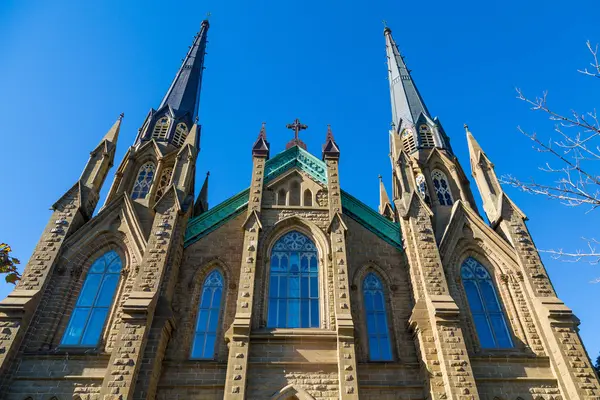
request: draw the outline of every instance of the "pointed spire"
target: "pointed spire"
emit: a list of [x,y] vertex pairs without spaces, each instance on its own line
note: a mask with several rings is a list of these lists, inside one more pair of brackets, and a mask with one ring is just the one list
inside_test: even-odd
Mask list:
[[182,151],[188,144],[193,148],[197,150],[199,150],[200,140],[200,126],[196,123],[194,123],[183,144],[180,151]]
[[404,58],[400,53],[396,44],[392,36],[392,32],[390,28],[386,26],[384,30],[384,34],[386,41],[386,52],[388,63],[388,75],[392,107],[392,121],[399,129],[402,121],[415,125],[420,115],[423,114],[431,119],[431,117],[405,63]]
[[468,146],[470,157],[472,162],[478,163],[481,155],[486,155],[485,154],[480,146],[470,131],[468,125],[464,124],[465,131],[466,131]]
[[121,124],[124,117],[124,113],[121,113],[116,121],[106,134],[103,139],[103,141],[107,141],[112,143],[113,144],[117,145],[116,144],[120,130]]
[[390,219],[394,220],[394,215],[393,208],[390,201],[383,182],[382,180],[382,176],[378,174],[379,182],[379,186],[380,202],[378,211],[382,215]]
[[204,20],[201,25],[200,32],[194,37],[194,41],[182,63],[170,87],[158,108],[160,109],[168,105],[174,112],[177,118],[189,112],[191,121],[197,116],[199,104],[199,99],[202,77],[204,66],[204,59],[207,40],[207,32],[209,28],[209,24],[208,20]]
[[266,137],[266,124],[267,123],[263,122],[258,137],[253,146],[252,151],[253,156],[260,157],[264,157],[269,158],[269,143]]
[[328,157],[339,158],[340,154],[339,148],[335,140],[331,129],[331,125],[327,124],[327,132],[325,144],[324,144],[322,149],[323,153],[323,158]]
[[207,211],[209,207],[208,202],[208,186],[210,171],[208,171],[204,182],[200,192],[194,206],[193,216],[196,217]]

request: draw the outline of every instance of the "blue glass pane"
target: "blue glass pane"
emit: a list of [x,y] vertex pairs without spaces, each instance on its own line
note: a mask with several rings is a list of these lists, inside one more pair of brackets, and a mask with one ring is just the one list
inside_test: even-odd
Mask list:
[[375,316],[373,313],[368,313],[367,316],[367,329],[369,334],[376,334],[377,332],[377,328]]
[[383,310],[385,309],[384,305],[383,296],[383,292],[379,291],[378,291],[374,293],[374,304],[375,310]]
[[374,309],[373,296],[371,291],[367,291],[364,293],[364,297],[365,309],[368,311],[373,311]]
[[220,307],[222,293],[222,289],[220,288],[216,288],[214,291],[211,307],[214,309],[219,309]]
[[487,311],[490,312],[501,311],[500,306],[498,302],[492,282],[488,280],[484,281],[479,281],[480,287]]
[[311,276],[310,279],[310,297],[313,298],[318,298],[318,277],[316,276]]
[[88,323],[81,341],[81,345],[88,346],[93,346],[97,344],[100,338],[104,325],[108,311],[108,309],[102,308],[93,308]]
[[208,322],[209,312],[210,311],[202,309],[204,310],[200,310],[198,317],[196,328],[197,333],[198,332],[206,332],[207,324]]
[[277,325],[277,300],[273,299],[269,299],[268,312],[268,319],[267,326],[270,327],[276,327]]
[[107,274],[104,278],[100,292],[96,300],[95,306],[102,307],[109,307],[112,303],[115,293],[116,289],[119,279],[119,275],[115,274]]
[[308,276],[302,276],[301,280],[300,291],[300,297],[306,299],[308,299],[309,295],[309,280]]
[[298,299],[289,299],[288,302],[288,328],[296,328],[300,327],[300,304]]
[[214,353],[216,336],[215,334],[210,333],[206,335],[206,341],[204,351],[203,358],[212,358],[214,357]]
[[102,280],[103,276],[102,274],[88,274],[85,281],[83,288],[80,294],[77,302],[77,306],[92,306],[97,295],[100,284]]
[[513,346],[512,341],[509,334],[503,314],[494,314],[490,316],[491,321],[496,337],[497,343],[497,347],[502,348],[509,348]]
[[294,252],[290,254],[290,270],[293,271],[299,271],[299,257],[297,252]]
[[73,313],[66,331],[62,340],[62,345],[75,345],[79,344],[89,313],[90,309],[88,308],[76,308]]
[[287,271],[288,269],[288,260],[287,256],[282,256],[281,260],[280,261],[280,269],[284,271]]
[[472,313],[481,312],[484,310],[481,301],[477,287],[475,282],[471,281],[464,281],[464,286],[470,308]]
[[390,346],[389,339],[386,335],[386,337],[380,337],[379,341],[380,359],[385,361],[393,359],[392,358]]
[[279,280],[278,276],[274,275],[271,275],[270,279],[269,292],[269,297],[271,298],[275,297],[279,297],[278,294]]
[[120,273],[122,268],[122,264],[119,258],[116,260],[112,261],[109,265],[107,269],[107,272],[112,273]]
[[278,303],[278,313],[277,326],[280,327],[287,327],[287,301],[285,300],[279,300]]
[[209,287],[204,287],[202,294],[202,296],[200,306],[202,308],[210,308],[211,303],[212,301],[213,289]]
[[292,298],[299,298],[300,296],[300,282],[299,277],[295,276],[290,276],[289,281],[289,297]]
[[273,253],[271,260],[271,271],[279,271],[279,256],[274,254]]
[[91,266],[89,270],[89,273],[103,273],[105,270],[105,264],[104,257],[101,257],[95,261]]
[[312,272],[316,272],[318,268],[318,261],[316,256],[314,255],[313,255],[310,260],[310,269]]
[[209,315],[209,324],[208,322],[207,332],[216,332],[218,324],[219,314],[217,310],[212,310]]
[[287,293],[287,278],[283,276],[281,276],[279,280],[279,296],[277,297],[285,297]]
[[308,271],[308,267],[309,261],[308,263],[308,258],[307,256],[303,256],[301,259],[301,271],[305,272]]
[[370,359],[373,360],[380,360],[381,355],[379,349],[378,340],[376,336],[370,336],[369,339],[369,347]]
[[309,300],[305,299],[301,300],[301,308],[300,312],[301,316],[301,326],[304,327],[309,327],[311,326],[310,321]]
[[474,314],[473,317],[478,337],[482,348],[496,348],[494,340],[487,318],[484,314]]
[[386,315],[383,313],[378,313],[376,316],[377,329],[377,333],[379,334],[386,335],[388,334],[387,327]]
[[437,194],[438,200],[440,204],[441,205],[445,205],[445,203],[443,195],[439,192]]
[[311,322],[310,326],[313,327],[319,327],[319,304],[318,299],[312,299],[310,300],[311,312]]
[[203,358],[204,356],[204,347],[206,340],[206,335],[202,333],[203,334],[196,335],[194,340],[191,357],[194,358]]

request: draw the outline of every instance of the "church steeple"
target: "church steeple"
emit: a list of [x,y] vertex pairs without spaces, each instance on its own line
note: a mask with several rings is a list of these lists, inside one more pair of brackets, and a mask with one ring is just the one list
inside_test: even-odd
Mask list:
[[444,132],[442,127],[437,118],[432,118],[404,60],[393,38],[391,28],[385,27],[384,32],[386,43],[386,52],[388,67],[388,74],[392,112],[392,134],[401,135],[401,141],[396,141],[399,148],[410,154],[422,149],[431,148],[441,148],[451,151],[448,139]]
[[208,20],[204,20],[201,25],[200,31],[195,37],[177,73],[157,110],[151,109],[138,135],[135,145],[153,139],[160,145],[172,145],[177,148],[182,146],[193,123],[197,120],[206,46],[209,24]]

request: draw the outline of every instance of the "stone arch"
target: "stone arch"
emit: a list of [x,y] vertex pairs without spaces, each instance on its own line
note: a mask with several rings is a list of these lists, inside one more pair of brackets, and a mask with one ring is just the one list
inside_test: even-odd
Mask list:
[[260,240],[258,256],[261,261],[262,266],[257,267],[257,277],[260,282],[255,287],[255,313],[257,316],[255,322],[261,327],[265,327],[267,322],[267,307],[269,291],[269,264],[271,252],[274,245],[282,236],[291,231],[297,231],[309,237],[314,243],[317,248],[318,253],[319,265],[318,269],[319,273],[320,325],[322,329],[328,327],[329,316],[330,312],[327,306],[333,299],[330,297],[333,295],[326,290],[327,274],[327,262],[331,249],[328,238],[322,230],[313,222],[304,219],[295,215],[284,218],[275,223],[271,230],[264,235]]
[[[188,283],[190,291],[190,307],[189,312],[182,316],[182,321],[179,327],[183,330],[187,330],[181,351],[186,355],[185,358],[189,358],[192,350],[192,345],[198,313],[203,285],[206,278],[212,271],[217,270],[223,275],[223,285],[224,289],[222,298],[218,325],[218,329],[216,334],[217,340],[215,346],[215,356],[218,360],[221,354],[221,351],[225,342],[218,338],[224,338],[225,331],[224,326],[224,315],[227,309],[230,299],[229,298],[231,294],[229,293],[233,283],[231,280],[231,270],[227,264],[218,258],[215,258],[205,263],[197,269]],[[233,297],[237,297],[237,292],[235,292]]]
[[292,384],[290,384],[281,389],[274,394],[269,400],[288,400],[292,399],[303,400],[316,400],[303,389],[299,387],[296,387]]

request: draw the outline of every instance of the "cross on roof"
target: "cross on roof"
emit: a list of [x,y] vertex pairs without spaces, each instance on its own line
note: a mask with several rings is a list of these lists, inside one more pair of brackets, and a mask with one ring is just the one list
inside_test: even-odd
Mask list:
[[286,145],[286,149],[292,147],[296,145],[306,150],[306,146],[299,138],[299,134],[301,130],[305,130],[309,127],[308,126],[304,124],[303,125],[297,117],[294,122],[292,124],[288,124],[286,125],[287,129],[290,129],[294,131],[294,139],[293,139]]

